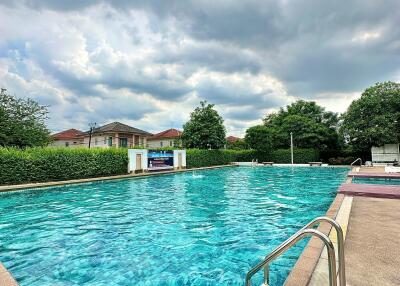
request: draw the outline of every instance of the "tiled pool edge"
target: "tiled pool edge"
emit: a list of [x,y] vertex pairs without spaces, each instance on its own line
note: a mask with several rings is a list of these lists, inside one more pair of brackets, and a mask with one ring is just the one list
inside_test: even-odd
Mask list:
[[[215,169],[219,168],[232,167],[238,167],[235,165],[229,164],[227,165],[221,165],[206,167],[192,168],[188,169],[172,170],[155,172],[141,173],[135,174],[117,175],[113,176],[99,177],[80,179],[57,181],[38,183],[32,183],[16,185],[8,185],[0,186],[0,192],[4,192],[15,191],[26,189],[42,188],[56,186],[71,184],[89,183],[91,182],[111,180],[120,179],[139,178],[149,176],[153,176],[170,174],[184,172],[199,170]],[[1,283],[0,286],[4,286]]]
[[[308,285],[312,277],[320,258],[322,251],[324,248],[323,242],[316,237],[311,238],[306,247],[300,256],[285,282],[284,286],[304,286]],[[326,213],[326,216],[335,219],[338,213],[343,201],[345,196],[342,194],[337,194],[334,200]],[[330,224],[322,223],[317,229],[323,233],[329,235],[331,228]]]
[[17,286],[19,285],[8,270],[0,263],[0,286]]

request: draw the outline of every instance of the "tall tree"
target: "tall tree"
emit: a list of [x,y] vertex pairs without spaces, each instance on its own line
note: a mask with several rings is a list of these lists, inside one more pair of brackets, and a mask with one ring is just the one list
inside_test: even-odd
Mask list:
[[249,128],[246,130],[245,141],[250,148],[263,152],[270,152],[272,147],[272,138],[271,129],[263,125],[257,125],[259,126],[254,126]]
[[400,143],[400,84],[393,82],[383,82],[375,85],[366,89],[358,100],[354,100],[349,107],[347,111],[343,116],[343,120],[341,128],[341,133],[355,150],[368,152],[372,146],[381,146],[386,143]]
[[214,108],[214,104],[209,104],[205,101],[201,101],[199,106],[191,113],[189,121],[184,124],[181,138],[183,145],[188,148],[210,149],[218,149],[223,148],[226,143],[226,130],[223,124],[223,119]]
[[272,113],[266,116],[264,120],[264,125],[270,129],[273,147],[278,148],[286,148],[290,146],[290,133],[293,132],[294,138],[294,142],[297,147],[325,149],[330,148],[338,148],[340,144],[339,137],[337,132],[339,120],[337,113],[325,111],[325,109],[314,102],[308,101],[300,100],[284,108],[282,108],[276,113]]
[[50,142],[49,135],[50,133],[44,122],[47,118],[48,111],[46,107],[40,105],[35,101],[31,99],[25,99],[17,98],[7,93],[7,90],[3,88],[0,92],[0,146],[30,147],[35,146],[45,146]]

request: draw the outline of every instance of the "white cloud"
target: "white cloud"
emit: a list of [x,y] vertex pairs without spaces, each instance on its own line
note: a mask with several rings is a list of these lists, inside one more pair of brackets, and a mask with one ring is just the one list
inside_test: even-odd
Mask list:
[[358,33],[350,40],[353,42],[359,42],[364,43],[371,40],[379,38],[381,34],[379,33],[381,32],[368,31],[370,32],[364,32]]
[[29,96],[50,107],[49,127],[54,131],[72,127],[86,129],[89,121],[96,121],[100,124],[118,120],[154,132],[171,127],[180,128],[199,101],[205,99],[213,103],[223,116],[229,133],[242,136],[247,127],[258,123],[265,114],[300,98],[315,100],[330,110],[343,112],[353,98],[357,98],[363,88],[382,80],[398,80],[400,59],[398,47],[400,39],[396,19],[399,2],[387,0],[387,4],[360,5],[356,0],[344,6],[332,3],[288,2],[259,2],[211,5],[205,2],[178,2],[154,5],[150,2],[82,2],[34,1],[0,4],[0,85],[18,96]]
[[314,100],[317,104],[324,106],[327,110],[335,112],[341,113],[345,112],[347,108],[351,103],[354,100],[358,99],[361,95],[362,92],[353,92],[349,93],[322,93],[318,94]]

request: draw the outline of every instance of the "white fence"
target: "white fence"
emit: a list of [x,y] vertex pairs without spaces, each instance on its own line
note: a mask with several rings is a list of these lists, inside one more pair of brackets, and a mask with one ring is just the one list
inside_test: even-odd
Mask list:
[[372,161],[375,162],[387,162],[400,161],[400,159],[399,144],[385,144],[384,146],[380,147],[372,147],[371,149],[372,157]]

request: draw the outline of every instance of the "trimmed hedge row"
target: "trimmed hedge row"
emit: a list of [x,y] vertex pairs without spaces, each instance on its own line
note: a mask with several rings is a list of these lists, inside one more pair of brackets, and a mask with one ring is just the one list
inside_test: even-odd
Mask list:
[[33,182],[40,182],[75,179],[123,174],[127,173],[128,158],[126,149],[105,149],[95,148],[91,149],[83,148],[34,148],[22,150],[10,148],[0,148],[0,185],[9,184],[17,184]]
[[347,149],[342,150],[327,150],[321,151],[320,155],[322,160],[332,165],[349,165],[355,160],[360,157],[363,161],[363,162],[372,160],[371,159],[371,153],[356,152],[356,151],[349,149]]
[[[36,182],[42,182],[62,180],[81,179],[85,178],[126,174],[128,163],[127,149],[122,148],[118,149],[112,148],[108,149],[94,148],[90,149],[84,148],[31,148],[23,150],[11,148],[0,148],[0,185],[17,184]],[[290,150],[276,150],[269,153],[263,153],[252,150],[207,150],[189,149],[187,152],[187,167],[190,168],[211,166],[228,164],[237,161],[239,162],[250,161],[257,158],[259,162],[268,161],[272,161],[278,163],[290,163],[291,159]],[[302,163],[319,160],[319,152],[312,149],[294,149],[294,156],[295,163]]]
[[[259,163],[266,161],[271,161],[277,163],[291,163],[291,154],[290,149],[283,149],[275,150],[269,153],[264,153],[253,150],[205,150],[191,149],[187,151],[187,164],[188,168],[209,166],[229,164],[231,162],[248,162],[257,159]],[[319,154],[318,150],[310,149],[300,149],[294,148],[294,163],[305,163],[313,161],[319,161]]]

